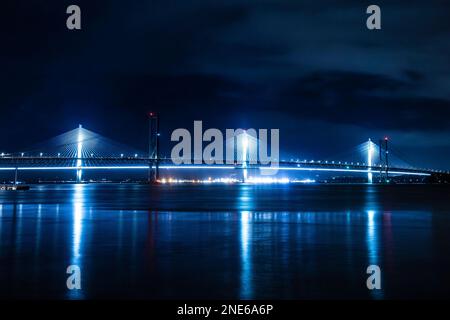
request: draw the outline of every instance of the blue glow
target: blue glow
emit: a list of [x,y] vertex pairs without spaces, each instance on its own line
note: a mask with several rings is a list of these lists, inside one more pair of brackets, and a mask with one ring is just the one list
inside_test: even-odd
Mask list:
[[251,226],[250,222],[252,217],[252,213],[248,211],[241,211],[240,228],[240,233],[241,255],[241,299],[252,299],[252,278],[251,280],[252,272],[251,247]]
[[[336,172],[348,172],[363,173],[367,173],[370,171],[366,169],[350,169],[328,168],[312,168],[290,167],[279,167],[278,170],[288,170],[309,171],[315,171]],[[427,173],[403,172],[400,171],[388,171],[393,174],[406,175],[428,176],[431,174]],[[267,170],[271,170],[270,168],[264,169],[266,168],[262,168],[260,169]]]
[[249,141],[248,138],[246,131],[244,129],[244,131],[242,139],[242,158],[243,176],[243,181],[246,182],[247,180],[247,157]]
[[[82,269],[82,252],[83,228],[84,209],[85,201],[84,197],[85,197],[84,191],[85,185],[81,184],[76,184],[75,189],[73,195],[73,204],[72,219],[73,223],[72,228],[71,242],[72,244],[71,261],[71,265],[76,265]],[[73,299],[78,299],[83,298],[83,294],[81,290],[69,290],[68,293],[69,297]]]
[[[148,170],[149,166],[138,165],[134,166],[69,166],[61,167],[63,166],[49,167],[18,167],[17,170],[26,170],[30,171],[37,170]],[[333,172],[342,172],[365,173],[370,173],[368,169],[322,168],[291,167],[272,167],[274,168],[266,167],[259,167],[260,170],[282,170],[287,171],[291,170],[296,171],[310,171]],[[161,169],[207,169],[222,170],[239,169],[239,167],[231,165],[163,165],[158,167]],[[430,176],[430,173],[401,171],[390,171],[391,174],[421,176]],[[13,167],[0,167],[0,171],[11,171],[16,169]]]
[[377,242],[374,218],[376,212],[372,210],[368,210],[367,213],[367,239],[369,262],[370,265],[374,265],[378,264],[377,257],[378,254],[377,249]]
[[371,171],[372,163],[372,155],[373,151],[371,139],[369,139],[368,142],[368,160],[367,160],[369,168],[368,171],[368,183],[371,184],[372,184],[373,180],[373,176]]
[[[160,169],[236,169],[236,167],[232,165],[162,165],[164,166],[159,166]],[[147,167],[146,167],[147,169],[149,168]]]
[[[374,210],[367,210],[367,234],[366,239],[368,254],[368,265],[376,265],[380,266],[381,263],[379,253],[379,241],[377,233],[377,227],[375,222],[375,218],[376,214]],[[370,292],[376,300],[383,297],[383,291],[379,290],[374,290]]]
[[80,256],[80,246],[82,237],[82,227],[83,211],[84,195],[83,191],[84,185],[80,183],[79,185],[75,185],[75,189],[73,201],[74,210],[73,211],[73,222],[72,245],[72,260],[73,264],[77,264]]
[[79,125],[77,141],[77,160],[76,165],[79,169],[77,171],[77,182],[81,182],[82,178],[82,168],[81,170],[82,164],[82,159],[81,161],[82,155],[82,144],[83,138],[82,131],[82,127],[83,126]]

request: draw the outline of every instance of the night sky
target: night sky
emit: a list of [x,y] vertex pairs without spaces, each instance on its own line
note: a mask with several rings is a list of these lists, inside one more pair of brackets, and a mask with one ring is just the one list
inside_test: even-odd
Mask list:
[[[144,150],[147,144],[147,110],[159,111],[161,116],[163,152],[170,150],[170,133],[177,128],[192,128],[194,120],[203,120],[205,128],[280,128],[281,155],[285,157],[324,159],[342,153],[370,137],[375,140],[388,135],[394,147],[406,156],[406,160],[417,166],[450,169],[450,3],[446,1],[416,1],[392,0],[386,1],[226,0],[103,1],[18,0],[0,5],[0,103],[1,119],[0,152],[16,151],[74,128],[81,122],[85,127],[108,137]],[[69,31],[66,27],[66,7],[71,4],[80,5],[82,12],[82,31]],[[369,31],[366,27],[366,7],[371,4],[380,5],[382,12],[382,30]]]

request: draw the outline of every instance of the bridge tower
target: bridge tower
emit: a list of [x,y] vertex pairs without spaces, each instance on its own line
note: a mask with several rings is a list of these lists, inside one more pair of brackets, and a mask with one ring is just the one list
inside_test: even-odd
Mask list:
[[388,137],[383,138],[385,139],[379,141],[379,147],[380,167],[380,182],[389,182],[389,159],[388,154],[389,156],[388,143]]
[[148,181],[153,184],[159,180],[159,135],[160,137],[159,128],[159,118],[157,112],[149,112],[149,170]]
[[385,169],[386,181],[389,182],[389,158],[388,141],[388,137],[386,137],[384,138],[385,144]]
[[250,145],[251,141],[250,141],[248,132],[244,129],[238,129],[232,137],[228,139],[226,143],[230,143],[233,149],[233,157],[235,166],[243,169],[238,171],[242,172],[241,176],[242,182],[246,182],[248,177],[248,170],[249,170],[248,166],[250,157],[249,156]]
[[372,184],[373,180],[373,175],[371,171],[372,171],[372,162],[373,148],[372,143],[370,138],[369,137],[368,144],[368,157],[367,161],[368,169],[368,183],[371,184]]
[[82,180],[82,168],[81,170],[82,164],[82,159],[83,139],[83,132],[82,125],[80,124],[78,129],[77,138],[77,158],[76,165],[77,169],[76,174],[76,182],[81,184]]
[[247,180],[248,172],[247,165],[248,167],[248,162],[249,140],[248,135],[246,130],[245,129],[242,135],[242,157],[243,177],[243,182],[246,182]]

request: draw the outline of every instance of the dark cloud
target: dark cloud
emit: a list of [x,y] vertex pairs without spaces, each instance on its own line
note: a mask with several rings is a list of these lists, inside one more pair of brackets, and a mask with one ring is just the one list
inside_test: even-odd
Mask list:
[[335,123],[352,124],[370,128],[375,128],[389,130],[418,130],[445,131],[450,128],[450,101],[438,98],[418,97],[406,94],[416,89],[423,76],[419,72],[408,73],[408,81],[397,80],[384,76],[358,73],[334,72],[322,72],[312,74],[302,78],[292,86],[282,93],[283,99],[282,106],[286,112],[293,113],[303,118],[307,117]]

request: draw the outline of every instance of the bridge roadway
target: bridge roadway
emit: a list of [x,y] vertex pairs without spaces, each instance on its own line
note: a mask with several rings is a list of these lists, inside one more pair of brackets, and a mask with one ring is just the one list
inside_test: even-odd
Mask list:
[[[12,171],[57,170],[148,170],[150,165],[155,166],[157,160],[141,157],[90,157],[84,158],[62,157],[32,157],[22,156],[18,157],[8,156],[2,156],[0,159],[0,171]],[[370,172],[376,174],[385,169],[378,165],[369,167],[363,163],[342,162],[330,161],[312,161],[281,161],[277,169],[281,171],[313,171],[332,172],[361,173],[366,174]],[[190,170],[195,169],[255,169],[270,170],[270,166],[259,164],[248,164],[244,168],[241,163],[227,164],[207,164],[175,165],[170,158],[161,158],[159,161],[159,168],[162,169]],[[442,171],[427,169],[401,168],[399,167],[388,167],[389,174],[398,175],[429,176],[434,173],[444,173]],[[78,160],[82,162],[82,166],[76,166]]]

